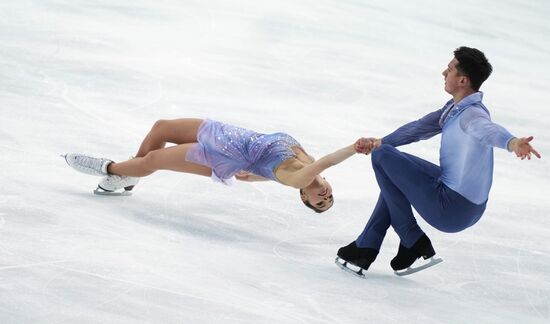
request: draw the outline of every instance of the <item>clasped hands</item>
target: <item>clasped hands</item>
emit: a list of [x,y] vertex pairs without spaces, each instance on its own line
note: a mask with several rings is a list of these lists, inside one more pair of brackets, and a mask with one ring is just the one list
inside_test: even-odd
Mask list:
[[355,142],[354,146],[356,153],[366,154],[370,154],[374,149],[378,148],[381,144],[381,139],[373,138],[360,138]]

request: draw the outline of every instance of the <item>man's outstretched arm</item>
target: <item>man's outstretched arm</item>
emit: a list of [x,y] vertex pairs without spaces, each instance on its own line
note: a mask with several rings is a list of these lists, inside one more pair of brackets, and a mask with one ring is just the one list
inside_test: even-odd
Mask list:
[[508,142],[508,150],[515,153],[517,157],[521,158],[522,160],[526,158],[530,161],[532,153],[533,155],[540,159],[541,157],[540,153],[533,148],[530,143],[534,138],[533,136],[528,136],[530,137],[514,138]]
[[467,109],[461,117],[460,124],[463,130],[468,134],[474,137],[484,144],[502,148],[515,153],[517,157],[521,158],[522,160],[526,158],[530,160],[532,154],[541,159],[541,154],[532,147],[530,143],[533,139],[533,136],[519,138],[515,137],[503,127],[491,121],[489,116],[481,110],[477,109]]

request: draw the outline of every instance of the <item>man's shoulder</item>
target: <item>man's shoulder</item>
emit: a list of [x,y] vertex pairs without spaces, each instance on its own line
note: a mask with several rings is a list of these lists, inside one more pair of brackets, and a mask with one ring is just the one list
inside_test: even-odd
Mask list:
[[490,115],[490,113],[487,107],[480,101],[481,102],[474,103],[471,107],[471,109],[478,111],[479,111],[488,115]]
[[481,102],[477,102],[470,105],[464,108],[460,113],[463,119],[464,118],[472,119],[475,118],[490,118],[490,113],[488,109]]

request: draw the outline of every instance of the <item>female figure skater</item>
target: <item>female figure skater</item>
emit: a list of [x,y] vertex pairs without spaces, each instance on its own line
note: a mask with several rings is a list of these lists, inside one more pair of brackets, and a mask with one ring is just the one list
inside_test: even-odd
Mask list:
[[[331,185],[319,174],[324,170],[343,161],[356,153],[356,144],[349,145],[316,161],[310,156],[294,138],[284,133],[265,134],[207,119],[158,120],[143,141],[135,157],[123,162],[116,162],[103,158],[96,158],[74,153],[64,155],[66,162],[78,171],[93,175],[104,176],[95,192],[107,194],[123,188],[128,192],[138,183],[140,177],[147,176],[158,170],[170,170],[212,177],[214,181],[229,184],[234,176],[240,181],[254,181],[273,180],[285,185],[299,189],[302,201],[306,206],[319,213],[328,210],[334,204]],[[177,145],[165,148],[167,142]]]

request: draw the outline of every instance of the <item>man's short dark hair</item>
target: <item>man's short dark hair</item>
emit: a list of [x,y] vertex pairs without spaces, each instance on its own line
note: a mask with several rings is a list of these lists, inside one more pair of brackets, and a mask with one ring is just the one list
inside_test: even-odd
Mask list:
[[489,77],[492,72],[492,66],[484,55],[484,53],[475,48],[472,48],[463,46],[458,48],[454,51],[454,57],[458,60],[459,64],[456,67],[460,75],[465,75],[470,79],[470,83],[473,90],[478,91],[484,81]]

